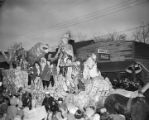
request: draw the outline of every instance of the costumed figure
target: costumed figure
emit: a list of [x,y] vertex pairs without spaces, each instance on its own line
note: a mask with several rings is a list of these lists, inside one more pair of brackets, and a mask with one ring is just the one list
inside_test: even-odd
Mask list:
[[35,61],[37,61],[47,53],[49,52],[49,48],[48,44],[45,44],[40,42],[36,44],[27,52],[27,59],[30,64],[33,65]]
[[58,61],[58,60],[61,50],[60,48],[55,48],[57,49],[53,52],[49,52],[45,54],[45,56],[46,60],[50,62],[50,65],[52,65],[51,69],[52,67],[52,73],[55,79],[55,76],[57,76],[57,72],[56,68]]
[[97,67],[96,57],[97,56],[93,53],[84,63],[83,77],[86,81],[86,79],[90,79],[98,76],[102,77],[100,72]]
[[33,69],[34,73],[34,80],[32,82],[33,85],[35,90],[42,91],[43,89],[42,81],[40,77],[41,72],[40,69],[40,64],[37,62],[35,62],[34,65],[34,71]]
[[74,86],[72,82],[71,74],[72,70],[72,65],[71,65],[74,58],[73,48],[72,47],[68,42],[68,41],[70,38],[70,34],[66,33],[62,39],[61,43],[59,47],[61,50],[58,61],[57,68],[57,74],[59,77],[60,73],[64,78],[66,81],[67,86],[70,87],[70,86],[72,87]]
[[[71,36],[69,34],[65,34],[63,38],[62,39],[60,46],[59,44],[59,49],[61,49],[61,51],[58,62],[57,69],[57,73],[59,74],[61,67],[60,69],[61,65],[63,69],[64,69],[63,65],[64,67],[67,63],[66,64],[67,60],[68,59],[72,60],[74,56],[73,49],[71,45],[69,44],[68,43],[69,38],[70,40],[69,36]],[[62,73],[65,74],[64,72],[66,71],[62,70]]]
[[[104,79],[101,74],[97,67],[96,56],[95,54],[92,54],[91,57],[89,57],[85,63],[83,74],[84,78],[85,78],[89,79],[85,82],[85,87],[87,94],[92,98],[96,98],[96,96],[98,101],[98,97],[106,97],[111,90],[113,90],[112,85],[109,79],[107,78]],[[85,73],[86,71],[86,75]]]
[[34,100],[35,98],[36,102],[36,103],[41,104],[41,103],[43,99],[42,95],[43,96],[42,94],[43,90],[43,86],[41,76],[41,67],[39,62],[35,62],[33,68],[33,73],[31,79],[30,77],[31,81],[31,88],[32,92],[31,92]]
[[71,65],[66,67],[69,67],[67,68],[66,77],[66,84],[68,88],[69,91],[73,92],[73,90],[75,87],[75,85],[71,75],[73,71],[72,64],[71,66],[72,61],[70,59],[66,59],[68,60],[66,61],[68,65],[70,64]]
[[127,80],[125,84],[127,84],[125,86],[127,87],[125,89],[129,88],[130,84],[136,89],[134,90],[138,89],[138,88],[143,86],[144,84],[141,78],[141,74],[140,74],[142,71],[142,66],[141,65],[137,63],[133,63],[133,64],[129,66],[126,70],[126,71],[129,75],[130,76],[130,80],[128,82]]
[[50,86],[50,87],[54,87],[55,82],[54,77],[54,75],[53,70],[54,72],[53,68],[54,69],[53,63],[52,65],[50,61],[47,61],[47,62],[49,69],[50,74],[49,72],[50,75],[50,84],[49,82]]
[[82,74],[80,64],[81,64],[80,61],[76,61],[72,63],[72,68],[71,77],[73,85],[73,88],[75,89],[73,89],[75,93],[78,93],[81,89],[78,88],[82,86],[83,87],[81,82],[82,76]]
[[46,110],[46,112],[49,112],[50,111],[50,107],[52,103],[53,100],[54,102],[54,98],[49,94],[51,93],[47,92],[45,94],[44,100],[43,98],[42,106],[44,106]]
[[66,98],[71,99],[73,99],[73,104],[74,104],[80,108],[81,110],[84,107],[90,106],[91,105],[96,106],[96,103],[100,100],[102,100],[104,103],[105,98],[111,90],[112,89],[112,85],[110,81],[108,80],[110,79],[104,79],[101,75],[100,71],[97,69],[96,56],[95,54],[92,54],[87,60],[84,64],[83,76],[83,78],[84,76],[83,81],[85,85],[85,91],[81,91],[79,94],[75,95],[71,95]]
[[43,57],[42,57],[40,62],[41,68],[41,78],[43,83],[43,87],[44,89],[48,89],[50,83],[51,71],[49,66],[45,58]]

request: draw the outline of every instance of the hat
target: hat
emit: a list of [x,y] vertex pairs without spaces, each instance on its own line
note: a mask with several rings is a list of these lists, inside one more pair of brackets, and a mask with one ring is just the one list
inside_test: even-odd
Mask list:
[[45,91],[45,94],[50,94],[50,92],[49,91]]
[[49,89],[45,90],[42,92],[46,94],[51,94],[51,90],[47,90]]
[[74,115],[76,119],[81,119],[84,115],[82,111],[78,109],[75,114],[76,115]]
[[58,98],[58,101],[63,101],[63,98],[59,97],[61,98]]

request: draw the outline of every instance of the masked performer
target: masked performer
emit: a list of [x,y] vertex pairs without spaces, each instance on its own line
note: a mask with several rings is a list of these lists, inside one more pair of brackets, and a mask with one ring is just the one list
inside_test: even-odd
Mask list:
[[84,65],[83,76],[84,79],[88,79],[93,78],[99,76],[101,76],[101,74],[97,67],[96,56],[94,53],[85,61]]
[[[64,73],[65,75],[64,71],[65,73],[64,67],[60,67],[63,66],[65,66],[67,63],[67,59],[71,59],[71,61],[74,57],[73,49],[71,45],[69,44],[68,43],[69,38],[70,40],[69,35],[70,34],[65,34],[63,38],[62,39],[61,44],[59,46],[60,51],[61,50],[58,62],[57,67],[57,72],[59,75],[59,72],[63,72],[62,73],[65,77]],[[60,71],[61,70],[63,71]]]
[[35,62],[34,65],[34,71],[33,69],[34,73],[33,77],[34,75],[34,79],[33,86],[34,84],[34,89],[38,90],[42,90],[43,88],[42,81],[40,77],[41,72],[40,68],[40,64],[37,62]]
[[49,66],[45,58],[43,57],[42,56],[40,64],[41,66],[41,78],[43,83],[43,87],[44,89],[48,89],[50,83],[51,71]]
[[72,62],[74,59],[74,54],[72,45],[67,42],[70,40],[70,34],[68,33],[66,33],[62,39],[61,43],[59,47],[60,51],[61,50],[58,61],[57,68],[57,72],[58,74],[56,75],[60,75],[60,74],[65,78],[66,82],[66,85],[67,83],[70,88],[70,85],[73,86],[71,83],[72,83],[71,73],[72,71]]

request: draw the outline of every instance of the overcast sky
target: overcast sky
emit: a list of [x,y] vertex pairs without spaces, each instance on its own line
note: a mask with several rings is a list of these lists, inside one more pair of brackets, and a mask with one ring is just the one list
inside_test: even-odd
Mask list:
[[41,42],[47,43],[51,46],[57,45],[62,36],[66,31],[70,30],[77,42],[81,37],[88,39],[98,35],[105,34],[110,32],[127,30],[127,29],[135,27],[139,25],[144,22],[145,24],[149,22],[149,0],[6,0],[5,4],[0,8],[0,49],[6,49],[15,42],[22,42],[24,47],[27,49],[31,48],[34,44],[40,41]]

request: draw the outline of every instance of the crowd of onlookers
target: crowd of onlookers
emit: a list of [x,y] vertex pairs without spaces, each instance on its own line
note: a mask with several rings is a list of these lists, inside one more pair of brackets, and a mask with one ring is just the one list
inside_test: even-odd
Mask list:
[[[44,106],[46,112],[46,116],[42,118],[44,119],[42,120],[124,120],[124,116],[120,115],[109,115],[106,110],[105,108],[95,108],[95,106],[90,106],[81,110],[77,107],[71,104],[70,105],[66,104],[64,99],[62,98],[55,99],[47,92],[46,94],[45,92],[45,97],[42,103],[42,106]],[[30,111],[36,108],[40,107],[41,106],[36,106],[32,97],[31,93],[20,88],[16,94],[12,95],[5,94],[5,90],[3,86],[2,84],[0,87],[0,120],[26,120],[25,116],[26,110],[27,107],[29,112]],[[32,118],[30,118],[30,120],[35,120]],[[41,113],[36,113],[39,114]],[[34,106],[33,104],[34,102]]]
[[22,101],[19,94],[11,95],[10,95],[5,92],[6,90],[2,84],[0,87],[0,119],[5,120],[9,120],[13,119],[17,116],[20,116],[20,118],[23,117],[23,106]]

